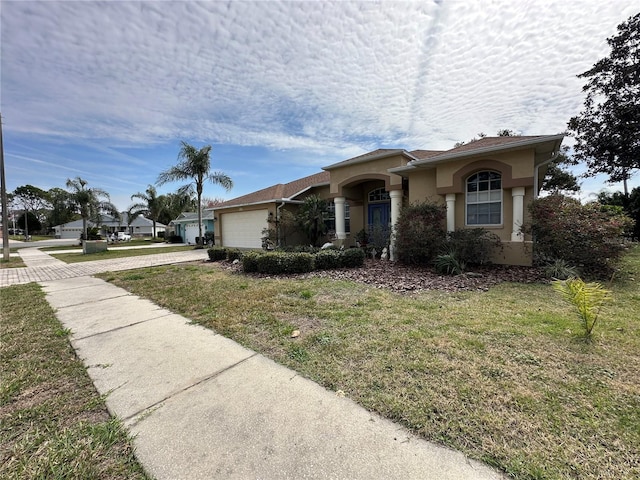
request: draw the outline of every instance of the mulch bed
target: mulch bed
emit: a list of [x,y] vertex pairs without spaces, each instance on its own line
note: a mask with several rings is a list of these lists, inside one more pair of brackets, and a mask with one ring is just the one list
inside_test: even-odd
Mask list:
[[[359,282],[377,288],[384,288],[399,293],[416,293],[429,290],[452,291],[487,291],[491,286],[506,282],[529,283],[541,283],[548,282],[541,269],[532,267],[494,265],[478,266],[463,274],[455,276],[441,275],[435,272],[433,268],[426,267],[408,266],[393,262],[367,259],[364,266],[360,268],[317,271],[301,274],[279,275],[278,278],[290,278],[301,279],[318,277]],[[273,278],[275,275],[261,274],[243,274],[240,264],[233,264],[229,262],[215,262],[221,267],[235,273],[260,278]]]

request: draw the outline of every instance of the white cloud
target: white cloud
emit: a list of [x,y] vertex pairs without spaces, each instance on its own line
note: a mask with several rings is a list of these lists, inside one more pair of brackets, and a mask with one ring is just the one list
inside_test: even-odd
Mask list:
[[455,141],[469,139],[481,131],[490,134],[508,127],[524,134],[556,133],[565,129],[567,120],[578,111],[582,103],[581,80],[575,77],[608,52],[605,39],[637,8],[632,0],[603,1],[539,1],[515,2],[508,0],[487,2],[195,2],[2,2],[2,68],[3,116],[9,131],[121,146],[157,144],[183,139],[308,152],[320,159],[335,155],[351,156],[379,146],[406,146],[410,148],[450,148]]

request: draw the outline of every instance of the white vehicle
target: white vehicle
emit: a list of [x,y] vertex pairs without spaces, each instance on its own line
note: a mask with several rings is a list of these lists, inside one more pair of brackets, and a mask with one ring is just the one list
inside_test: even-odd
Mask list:
[[117,232],[117,241],[130,241],[132,237],[128,233],[124,232]]

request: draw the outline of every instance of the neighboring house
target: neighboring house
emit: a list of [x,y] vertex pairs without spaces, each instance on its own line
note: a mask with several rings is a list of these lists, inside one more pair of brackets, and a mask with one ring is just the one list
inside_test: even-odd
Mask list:
[[[170,223],[170,226],[174,228],[174,234],[178,236],[182,237],[184,243],[191,244],[197,244],[196,240],[199,234],[198,221],[198,216],[197,212],[184,212]],[[207,232],[214,231],[214,218],[213,213],[209,210],[202,210],[202,231],[203,237]]]
[[370,231],[377,226],[388,228],[396,223],[403,205],[427,201],[443,203],[447,208],[446,230],[483,227],[498,235],[505,247],[492,258],[495,263],[522,265],[530,265],[532,261],[531,239],[521,233],[521,227],[529,220],[527,206],[538,194],[548,163],[557,156],[564,136],[559,135],[539,136],[486,137],[446,151],[381,149],[325,167],[323,172],[286,184],[279,184],[223,203],[207,210],[214,215],[216,244],[231,247],[260,248],[263,229],[276,224],[281,217],[283,209],[294,209],[307,195],[314,194],[331,201],[334,226],[334,243],[348,246],[355,244],[355,235],[361,230]]
[[[109,215],[102,215],[98,224],[92,221],[87,222],[88,227],[98,227],[102,236],[106,236],[119,231],[126,232],[135,237],[151,237],[153,234],[153,221],[143,216],[138,216],[128,226],[128,216],[124,211],[119,220]],[[83,222],[81,218],[77,220],[56,226],[54,228],[55,237],[65,239],[79,239],[83,230]],[[157,236],[168,228],[163,224],[156,222],[156,234]]]

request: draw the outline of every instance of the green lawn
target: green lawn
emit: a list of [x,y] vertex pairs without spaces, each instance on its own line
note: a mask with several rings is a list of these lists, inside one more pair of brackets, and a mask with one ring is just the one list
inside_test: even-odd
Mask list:
[[133,455],[132,444],[120,422],[110,417],[106,410],[103,399],[97,393],[81,362],[76,356],[68,341],[68,331],[57,321],[40,288],[35,284],[0,288],[0,319],[2,380],[0,389],[0,479],[26,479],[148,479]]
[[[176,265],[105,274],[100,276],[221,333],[292,368],[332,390],[340,390],[363,406],[404,425],[425,438],[457,449],[497,467],[516,479],[640,479],[640,288],[640,247],[625,258],[624,270],[615,277],[613,302],[603,310],[591,344],[579,338],[580,326],[570,307],[562,302],[549,284],[502,284],[484,292],[452,293],[433,291],[407,297],[356,283],[322,279],[261,279],[227,272],[213,265]],[[292,330],[300,330],[300,337],[291,338]]]
[[158,247],[154,248],[124,249],[111,248],[106,251],[89,254],[83,254],[82,252],[72,253],[51,253],[51,255],[58,259],[67,263],[72,263],[119,258],[148,255],[163,253],[168,253],[189,250],[193,250],[195,246],[184,246],[180,245],[178,246]]

